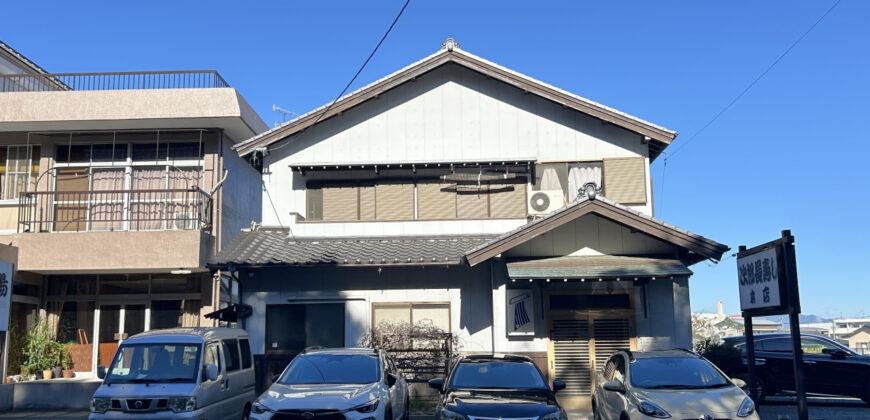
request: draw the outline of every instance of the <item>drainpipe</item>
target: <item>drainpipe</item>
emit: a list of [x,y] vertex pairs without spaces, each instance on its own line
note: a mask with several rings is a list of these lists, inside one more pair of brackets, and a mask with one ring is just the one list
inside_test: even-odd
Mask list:
[[491,312],[491,353],[495,354],[495,324],[494,299],[493,301],[494,293],[494,288],[495,286],[494,281],[493,258],[489,258],[489,262],[491,286],[490,294]]

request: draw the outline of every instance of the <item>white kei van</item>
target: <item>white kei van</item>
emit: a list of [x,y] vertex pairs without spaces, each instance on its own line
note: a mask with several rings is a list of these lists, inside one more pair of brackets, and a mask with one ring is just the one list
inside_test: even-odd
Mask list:
[[155,420],[164,419],[243,419],[248,417],[252,402],[255,398],[255,375],[249,340],[245,330],[225,328],[177,328],[140,333],[122,342],[108,368],[100,366],[97,374],[104,381],[92,398],[90,419],[146,418]]

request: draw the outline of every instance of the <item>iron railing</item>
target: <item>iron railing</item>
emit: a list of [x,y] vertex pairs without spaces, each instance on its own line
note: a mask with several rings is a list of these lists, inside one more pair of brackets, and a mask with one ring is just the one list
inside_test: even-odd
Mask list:
[[170,89],[189,88],[220,88],[229,87],[226,81],[214,70],[190,70],[186,71],[160,71],[126,72],[80,73],[26,74],[14,74],[0,75],[0,92],[60,91],[71,90],[81,91],[106,90]]
[[211,231],[212,200],[209,194],[197,187],[188,189],[111,190],[91,191],[42,191],[21,193],[19,199],[18,232],[71,232],[94,231],[198,230]]

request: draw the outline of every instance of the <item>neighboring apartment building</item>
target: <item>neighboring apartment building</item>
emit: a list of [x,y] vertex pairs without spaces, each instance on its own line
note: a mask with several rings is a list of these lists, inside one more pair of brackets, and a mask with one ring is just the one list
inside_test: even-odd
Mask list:
[[559,395],[572,405],[587,404],[595,372],[616,348],[661,349],[691,346],[688,267],[703,260],[718,260],[729,247],[654,219],[649,165],[674,140],[676,133],[528,77],[461,50],[451,39],[437,52],[347,96],[234,146],[240,156],[263,163],[263,226],[241,234],[208,265],[240,279],[252,315],[243,321],[259,365],[275,362],[259,371],[265,377],[309,345],[354,346],[372,328],[389,322],[428,323],[457,336],[465,352],[508,352],[530,354],[550,378],[561,378],[570,385]]
[[843,343],[856,352],[862,355],[870,355],[870,326],[865,325],[847,334],[842,340]]
[[0,242],[18,247],[17,273],[12,286],[11,324],[20,336],[41,314],[58,340],[69,344],[78,373],[94,372],[98,364],[107,365],[121,339],[144,330],[180,326],[213,325],[203,315],[237,301],[238,284],[211,276],[204,263],[261,214],[261,174],[230,148],[236,143],[268,129],[243,98],[214,71],[178,71],[121,73],[49,74],[6,45],[0,42]]
[[831,327],[831,338],[845,343],[846,338],[851,334],[862,327],[870,325],[870,318],[838,318],[831,321],[830,325]]

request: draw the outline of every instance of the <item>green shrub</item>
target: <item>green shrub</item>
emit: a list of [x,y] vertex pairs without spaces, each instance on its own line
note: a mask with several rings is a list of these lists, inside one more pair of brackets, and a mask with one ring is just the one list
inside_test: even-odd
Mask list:
[[729,376],[734,377],[742,377],[745,373],[745,368],[742,357],[742,352],[729,343],[717,343],[707,339],[696,344],[695,350]]

